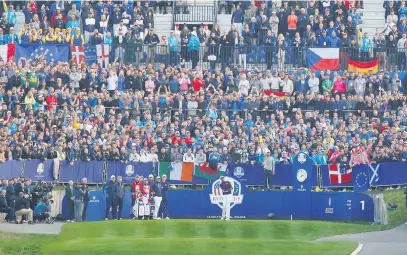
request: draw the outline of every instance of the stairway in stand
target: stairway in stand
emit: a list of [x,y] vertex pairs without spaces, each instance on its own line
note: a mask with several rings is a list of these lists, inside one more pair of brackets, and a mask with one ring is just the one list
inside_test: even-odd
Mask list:
[[374,37],[377,27],[378,29],[379,27],[382,32],[385,22],[385,10],[383,7],[383,0],[367,0],[369,1],[364,1],[364,9],[359,9],[358,12],[363,13],[362,20],[362,24],[359,26],[361,27],[363,32],[368,32],[368,34],[370,38]]

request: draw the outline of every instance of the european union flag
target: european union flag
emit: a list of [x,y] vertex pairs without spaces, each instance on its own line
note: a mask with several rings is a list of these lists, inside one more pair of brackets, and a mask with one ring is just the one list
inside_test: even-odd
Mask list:
[[353,167],[352,171],[352,175],[354,186],[354,191],[357,192],[364,192],[368,191],[371,187],[371,178],[370,169],[369,165],[360,165]]
[[96,46],[91,45],[87,44],[86,44],[84,48],[84,50],[85,60],[87,65],[91,65],[97,63],[97,57]]
[[70,49],[69,45],[65,44],[42,44],[38,45],[16,45],[15,53],[15,57],[16,61],[23,60],[38,60],[44,58],[48,62],[52,61],[55,63],[61,61],[68,62],[69,58],[69,53]]

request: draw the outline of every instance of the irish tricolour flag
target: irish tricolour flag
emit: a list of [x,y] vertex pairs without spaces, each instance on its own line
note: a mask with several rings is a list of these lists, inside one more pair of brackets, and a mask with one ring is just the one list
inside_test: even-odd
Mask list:
[[161,176],[164,174],[171,180],[190,182],[192,182],[194,170],[194,163],[172,162],[160,162],[159,167],[159,175]]
[[307,65],[310,70],[338,70],[339,66],[339,48],[309,48],[307,51]]

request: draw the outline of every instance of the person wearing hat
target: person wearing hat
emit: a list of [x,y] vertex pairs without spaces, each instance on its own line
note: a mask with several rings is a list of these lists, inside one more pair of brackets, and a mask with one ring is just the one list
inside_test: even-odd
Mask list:
[[14,30],[14,27],[10,27],[9,31],[9,35],[7,36],[6,43],[9,44],[13,44],[18,43],[18,37]]
[[321,32],[322,32],[321,36],[318,39],[318,47],[321,48],[328,48],[329,46],[329,36],[328,38],[326,30],[322,30]]
[[[153,219],[158,220],[162,219],[159,216],[158,218],[158,213],[161,205],[162,197],[162,191],[161,178],[162,177],[158,176],[156,177],[156,181],[151,183],[151,195],[153,196],[154,204]],[[150,179],[151,181],[151,178]]]
[[232,200],[232,192],[233,188],[231,183],[227,180],[226,180],[224,176],[220,176],[221,184],[220,182],[220,187],[222,194],[223,201],[222,210],[222,215],[221,220],[226,220],[226,221],[230,220],[230,207]]
[[106,201],[105,216],[105,220],[108,220],[110,209],[111,207],[112,209],[112,220],[117,218],[117,211],[115,210],[113,210],[115,207],[114,208],[114,203],[113,188],[115,184],[115,177],[113,174],[110,178],[110,180],[104,185],[103,192],[103,196],[105,197]]

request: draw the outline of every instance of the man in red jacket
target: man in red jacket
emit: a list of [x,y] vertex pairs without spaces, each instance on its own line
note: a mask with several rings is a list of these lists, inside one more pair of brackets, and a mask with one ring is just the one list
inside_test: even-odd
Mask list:
[[47,105],[47,110],[51,110],[56,109],[56,108],[58,104],[58,99],[57,99],[55,91],[54,91],[48,96],[47,96],[45,101]]
[[205,87],[204,83],[199,74],[196,74],[195,78],[192,82],[192,86],[195,92],[198,92]]

